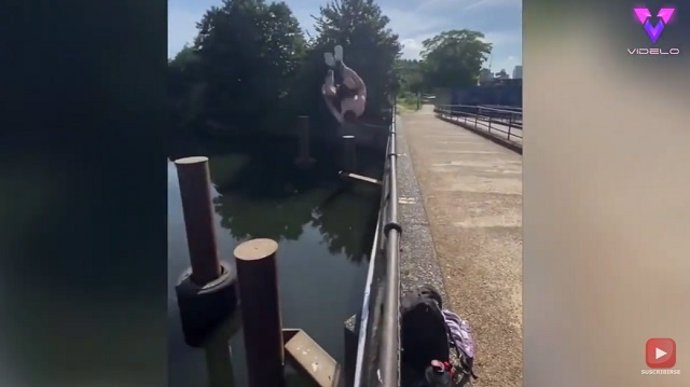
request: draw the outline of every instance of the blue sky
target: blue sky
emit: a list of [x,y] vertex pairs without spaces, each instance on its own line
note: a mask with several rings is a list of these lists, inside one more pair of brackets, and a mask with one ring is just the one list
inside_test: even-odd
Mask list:
[[[466,28],[483,32],[486,36],[486,40],[494,45],[491,61],[491,67],[494,72],[504,68],[510,75],[515,65],[520,65],[522,60],[522,0],[379,0],[378,2],[384,14],[390,18],[389,27],[399,35],[400,42],[404,45],[403,58],[418,59],[422,41],[443,31]],[[221,4],[221,0],[168,0],[168,56],[172,57],[187,43],[191,43],[196,35],[196,23],[211,6]],[[310,16],[319,14],[319,6],[326,4],[328,0],[286,0],[304,30],[313,33],[313,22]]]

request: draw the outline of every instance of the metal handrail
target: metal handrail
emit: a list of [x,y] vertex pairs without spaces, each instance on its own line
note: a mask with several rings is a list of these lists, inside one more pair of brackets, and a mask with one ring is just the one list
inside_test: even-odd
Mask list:
[[515,108],[498,108],[492,107],[485,105],[467,105],[459,104],[451,105],[445,104],[447,105],[437,105],[436,108],[441,107],[447,107],[451,108],[455,107],[475,109],[479,109],[483,111],[495,112],[511,114],[522,114],[522,108],[517,107]]
[[483,108],[488,109],[492,109],[503,110],[511,112],[520,112],[520,114],[523,110],[522,107],[515,106],[499,105],[478,105]]
[[[521,143],[522,137],[522,111],[511,110],[492,108],[480,105],[437,105],[434,110],[437,113],[444,119],[459,123],[460,119],[464,120],[463,124],[472,126],[478,130],[485,130],[494,137],[498,134],[506,135],[505,139],[514,143]],[[474,118],[473,124],[468,121],[469,117]],[[503,127],[508,127],[506,131]]]
[[392,118],[386,152],[384,176],[382,180],[383,186],[377,227],[372,249],[359,324],[359,332],[354,380],[354,387],[371,387],[375,385],[383,387],[398,387],[400,382],[399,368],[400,334],[399,303],[400,287],[399,264],[399,247],[401,230],[398,221],[396,119],[395,106],[392,111]]
[[396,116],[394,115],[392,120],[389,141],[390,147],[387,156],[389,169],[388,174],[388,222],[384,226],[383,231],[386,238],[386,274],[383,319],[382,346],[380,358],[381,386],[388,387],[399,387],[400,365],[399,361],[400,339],[400,315],[399,311],[400,289],[399,254],[399,239],[402,229],[398,222],[398,215],[397,206],[398,202],[397,187],[397,149]]

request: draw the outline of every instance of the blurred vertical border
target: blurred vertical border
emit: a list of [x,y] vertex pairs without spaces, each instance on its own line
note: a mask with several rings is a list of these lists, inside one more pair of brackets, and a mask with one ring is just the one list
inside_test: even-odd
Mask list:
[[[523,91],[525,138],[523,144],[523,223],[524,243],[523,258],[524,384],[531,387],[620,386],[634,387],[655,386],[690,386],[690,332],[687,328],[690,317],[690,172],[690,75],[690,4],[686,1],[630,0],[562,2],[542,0],[524,0]],[[645,341],[655,337],[670,337],[677,342],[679,375],[645,375]],[[632,12],[635,6],[647,6],[654,15],[661,6],[677,6],[676,14],[656,44],[652,44]],[[627,49],[640,47],[679,48],[682,55],[631,56]]]
[[0,385],[17,387],[34,386],[166,386],[166,141],[164,102],[167,41],[167,4],[165,0],[68,1],[11,1],[3,5],[1,20],[0,123]]

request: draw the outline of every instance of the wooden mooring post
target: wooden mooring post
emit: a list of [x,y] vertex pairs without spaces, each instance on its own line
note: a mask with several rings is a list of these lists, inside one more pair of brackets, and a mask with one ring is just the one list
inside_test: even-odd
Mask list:
[[311,157],[310,148],[310,135],[309,116],[298,116],[297,127],[299,142],[299,154],[295,162],[299,166],[305,168],[312,166],[315,162],[315,159]]
[[345,376],[341,366],[302,329],[283,329],[280,310],[276,261],[278,244],[270,239],[255,239],[240,244],[234,251],[238,275],[239,293],[247,363],[249,387],[285,387],[286,383],[284,369],[286,358],[291,360],[293,366],[316,385],[320,387],[330,387],[341,386]]
[[208,168],[208,157],[189,157],[175,161],[178,175],[187,238],[192,270],[191,277],[196,284],[202,285],[218,278],[221,272],[221,268],[213,223],[213,213],[210,189],[210,174]]
[[210,334],[236,309],[237,299],[235,286],[236,275],[230,266],[221,262],[219,257],[214,228],[213,211],[210,192],[210,177],[207,157],[198,156],[179,159],[175,161],[179,182],[191,267],[184,273],[175,288],[185,340],[190,346],[201,346]]
[[270,239],[253,239],[238,245],[234,251],[238,276],[239,292],[241,300],[241,308],[248,372],[249,387],[285,387],[284,368],[284,347],[278,289],[276,259],[278,244]]
[[343,150],[343,154],[342,169],[347,172],[356,172],[357,166],[356,141],[355,135],[343,135],[342,138]]

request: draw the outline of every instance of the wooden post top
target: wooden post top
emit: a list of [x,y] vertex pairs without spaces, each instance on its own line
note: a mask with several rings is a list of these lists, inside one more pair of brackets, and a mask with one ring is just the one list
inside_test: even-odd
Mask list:
[[276,253],[278,249],[278,243],[271,239],[260,238],[247,241],[237,246],[234,251],[234,255],[238,260],[249,261],[259,260],[270,257]]
[[208,161],[208,157],[202,156],[193,156],[191,157],[187,157],[178,159],[174,161],[175,164],[179,166],[180,165],[188,165],[195,164],[204,163]]

